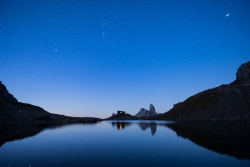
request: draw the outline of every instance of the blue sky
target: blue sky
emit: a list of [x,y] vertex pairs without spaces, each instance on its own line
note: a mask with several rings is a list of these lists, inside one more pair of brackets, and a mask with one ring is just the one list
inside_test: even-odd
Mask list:
[[0,80],[6,85],[8,89],[19,101],[39,106],[50,112],[60,114],[75,116],[91,116],[103,118],[108,117],[119,109],[134,115],[142,108],[149,108],[150,102],[154,105],[157,112],[163,113],[172,108],[173,104],[184,100],[190,96],[207,89],[232,82],[235,78],[236,70],[241,64],[250,60],[250,0],[186,0],[84,0],[41,0],[37,1],[27,0],[1,0],[0,5]]

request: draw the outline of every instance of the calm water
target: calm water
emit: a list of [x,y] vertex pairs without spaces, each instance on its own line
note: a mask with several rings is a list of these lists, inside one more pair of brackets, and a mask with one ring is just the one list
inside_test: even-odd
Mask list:
[[0,166],[36,167],[59,166],[57,167],[72,166],[72,167],[81,166],[176,166],[250,166],[250,124],[245,122],[241,123],[237,122],[229,123],[208,122],[203,123],[197,122],[181,122],[177,123],[173,122],[157,121],[149,122],[151,121],[110,122],[105,121],[95,124],[79,124],[60,126],[48,126],[8,125],[0,125]]

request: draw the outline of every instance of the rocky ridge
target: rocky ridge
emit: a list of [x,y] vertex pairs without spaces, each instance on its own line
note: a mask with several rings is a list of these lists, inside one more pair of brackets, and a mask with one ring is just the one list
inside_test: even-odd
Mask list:
[[236,80],[230,84],[243,85],[250,85],[250,61],[246,62],[248,63],[243,63],[238,69],[236,75]]
[[150,103],[149,110],[144,109],[146,108],[141,108],[139,112],[135,115],[135,117],[139,117],[152,116],[157,115],[156,110],[155,112],[155,107],[151,104]]
[[2,100],[14,102],[18,102],[16,98],[11,94],[9,93],[5,85],[4,86],[0,80],[0,100]]
[[18,102],[16,98],[8,92],[7,88],[1,83],[0,84],[0,123],[26,123],[30,124],[47,123],[77,123],[96,122],[102,120],[98,118],[86,117],[72,117],[56,114],[50,113],[44,110],[43,108],[29,104]]
[[250,120],[250,61],[241,65],[238,69],[236,75],[236,80],[231,83],[226,85],[222,85],[218,87],[201,92],[195,95],[190,97],[184,101],[176,104],[174,107],[156,119],[185,120],[238,120],[236,121],[243,120]]

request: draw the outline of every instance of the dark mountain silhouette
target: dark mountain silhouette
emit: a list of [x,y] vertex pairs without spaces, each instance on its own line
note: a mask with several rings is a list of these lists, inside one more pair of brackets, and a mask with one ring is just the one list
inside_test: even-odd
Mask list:
[[18,102],[16,98],[11,94],[9,93],[5,85],[4,86],[0,80],[0,102],[2,100],[14,102]]
[[171,109],[167,112],[161,115],[153,118],[156,119],[181,120],[250,120],[250,61],[241,65],[238,69],[236,75],[236,80],[228,85],[222,85],[218,87],[201,92],[195,95],[190,97],[183,102],[178,103]]
[[62,123],[74,123],[78,122],[80,123],[91,122],[95,122],[100,120],[102,120],[98,118],[86,117],[72,117],[50,113],[46,111],[40,107],[29,104],[18,102],[16,98],[8,92],[7,88],[0,82],[0,123],[32,123],[30,124],[39,123],[55,123],[53,122]]
[[121,114],[117,114],[105,119],[106,120],[138,120],[138,118],[127,113],[123,114],[122,112]]

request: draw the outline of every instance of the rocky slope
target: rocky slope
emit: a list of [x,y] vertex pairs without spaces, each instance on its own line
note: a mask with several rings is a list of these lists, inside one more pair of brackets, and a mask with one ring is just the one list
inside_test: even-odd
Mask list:
[[5,86],[1,83],[0,88],[1,86],[0,93],[0,123],[33,123],[31,124],[38,123],[70,123],[83,122],[81,123],[90,122],[94,122],[102,120],[98,118],[84,117],[72,117],[50,113],[46,111],[40,107],[29,104],[22,103],[17,101],[15,97],[13,95],[9,94]]
[[185,120],[250,120],[250,62],[248,62],[243,64],[238,68],[236,76],[236,80],[230,84],[226,85],[222,85],[218,87],[201,92],[195,95],[190,97],[183,102],[176,104],[172,109],[155,119]]
[[144,109],[146,108],[141,108],[139,112],[135,115],[135,117],[139,117],[152,116],[157,115],[156,110],[155,112],[155,108],[151,103],[149,109],[149,110]]
[[0,102],[2,100],[14,102],[18,102],[16,98],[11,94],[10,94],[5,86],[5,84],[4,86],[0,80]]

